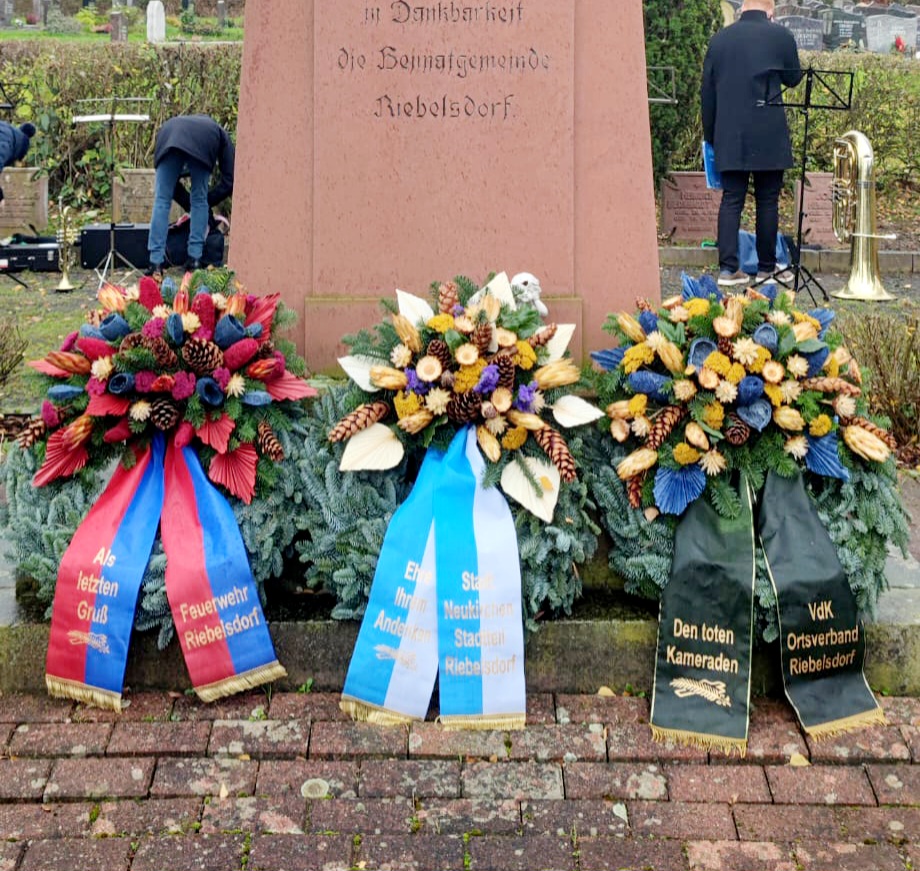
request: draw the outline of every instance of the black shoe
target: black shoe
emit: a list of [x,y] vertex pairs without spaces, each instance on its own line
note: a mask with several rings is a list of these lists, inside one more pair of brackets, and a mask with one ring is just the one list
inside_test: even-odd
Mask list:
[[161,278],[165,271],[165,267],[163,263],[151,263],[144,273],[145,276],[157,278]]
[[188,258],[184,265],[184,268],[186,272],[200,270],[204,268],[203,262],[199,259],[193,258]]

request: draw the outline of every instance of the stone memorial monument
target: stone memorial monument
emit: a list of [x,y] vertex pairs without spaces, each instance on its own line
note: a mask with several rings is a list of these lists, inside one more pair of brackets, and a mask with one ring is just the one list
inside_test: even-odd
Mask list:
[[721,191],[707,188],[705,172],[674,172],[661,182],[660,191],[661,215],[661,231],[673,241],[699,242],[716,239],[719,206],[721,202]]
[[165,9],[162,0],[152,0],[148,4],[146,12],[147,36],[147,41],[153,43],[157,43],[165,41],[166,37],[166,24]]
[[860,15],[847,12],[841,9],[833,8],[821,13],[824,24],[824,41],[828,49],[846,48],[865,48],[865,19]]
[[885,53],[891,52],[899,36],[907,46],[917,46],[917,18],[904,17],[887,14],[882,15],[873,15],[866,19],[866,39],[867,49],[872,52]]
[[776,19],[776,22],[790,30],[795,38],[797,47],[801,51],[821,51],[824,46],[824,24],[820,19],[796,15]]
[[4,192],[4,198],[0,205],[0,235],[4,236],[18,232],[27,233],[33,232],[32,227],[45,227],[48,223],[48,176],[38,177],[38,170],[34,168],[22,168],[6,167],[0,176],[0,185]]
[[128,23],[127,16],[121,12],[110,12],[111,36],[111,42],[128,42]]
[[398,288],[425,296],[432,281],[464,274],[482,283],[491,271],[530,272],[539,277],[552,320],[580,326],[572,346],[576,357],[612,343],[601,327],[608,313],[631,307],[636,294],[658,296],[659,276],[641,0],[540,0],[409,2],[273,0],[251,0],[247,15],[238,133],[231,264],[252,289],[279,290],[304,320],[299,343],[313,369],[331,369],[344,350],[339,337],[380,320],[378,301]]

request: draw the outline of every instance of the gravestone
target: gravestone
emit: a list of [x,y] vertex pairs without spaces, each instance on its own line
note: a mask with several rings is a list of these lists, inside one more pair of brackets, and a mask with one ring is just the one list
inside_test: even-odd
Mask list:
[[866,20],[866,46],[869,51],[880,53],[887,53],[891,52],[899,36],[907,46],[915,46],[917,42],[917,19],[884,14],[886,15],[873,15]]
[[[833,182],[834,174],[830,172],[806,172],[805,194],[803,204],[803,245],[819,245],[823,247],[844,247],[837,239],[833,231]],[[800,181],[795,182],[795,201],[798,205],[800,192]]]
[[227,27],[227,5],[225,0],[218,0],[217,5],[217,14],[218,26],[222,29]]
[[9,26],[13,17],[13,0],[0,0],[0,26]]
[[33,233],[31,227],[44,228],[48,223],[48,176],[38,177],[38,170],[33,168],[19,168],[7,167],[0,175],[4,198],[0,205],[0,235],[7,235],[18,232]]
[[166,37],[166,23],[165,10],[162,0],[152,0],[148,4],[146,12],[147,37],[147,41],[153,43],[157,43],[165,41]]
[[110,12],[111,34],[111,40],[113,43],[128,42],[128,23],[127,16],[120,12]]
[[36,23],[43,21],[43,0],[32,0],[32,15]]
[[821,15],[824,22],[825,45],[830,49],[845,48],[865,48],[865,20],[861,15],[850,13],[837,8],[828,10]]
[[600,328],[608,313],[631,306],[637,288],[655,297],[660,287],[641,0],[516,0],[512,2],[416,4],[405,2],[272,0],[272,14],[247,17],[240,99],[231,264],[249,288],[279,289],[305,319],[301,346],[311,368],[332,369],[344,350],[339,337],[380,321],[379,299],[393,299],[395,287],[427,297],[430,282],[464,274],[482,283],[491,271],[530,272],[539,278],[552,320],[580,326],[572,345],[576,357],[611,343]]
[[673,241],[685,241],[698,243],[704,240],[715,240],[717,235],[717,221],[722,191],[707,188],[705,172],[674,172],[661,181],[660,190],[661,216],[660,222],[662,234],[667,235]]
[[[155,175],[154,169],[122,169],[112,180],[112,204],[114,220],[120,222],[145,223],[150,221],[154,199]],[[182,213],[182,209],[173,201],[170,213],[170,222],[174,222]]]
[[823,49],[824,29],[824,23],[818,19],[801,16],[790,16],[783,18],[777,18],[776,22],[791,31],[796,41],[797,49],[807,51],[819,51]]
[[792,3],[776,4],[774,14],[776,19],[792,17],[801,17],[808,18],[812,17],[811,9],[805,6]]

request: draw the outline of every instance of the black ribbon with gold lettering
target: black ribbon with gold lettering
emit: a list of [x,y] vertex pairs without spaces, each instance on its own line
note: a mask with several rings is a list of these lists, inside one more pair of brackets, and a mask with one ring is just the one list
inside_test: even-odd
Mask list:
[[767,477],[758,514],[758,532],[778,604],[783,676],[786,694],[805,730],[812,737],[820,738],[885,721],[884,716],[864,677],[865,637],[856,602],[833,544],[806,492],[801,476],[783,478],[771,472]]
[[739,517],[730,520],[720,516],[705,498],[693,501],[677,525],[670,580],[661,597],[656,664],[650,723],[655,740],[668,740],[705,747],[744,753],[747,743],[753,613],[753,591],[755,574],[753,518],[751,496],[746,482],[741,485],[743,509]]

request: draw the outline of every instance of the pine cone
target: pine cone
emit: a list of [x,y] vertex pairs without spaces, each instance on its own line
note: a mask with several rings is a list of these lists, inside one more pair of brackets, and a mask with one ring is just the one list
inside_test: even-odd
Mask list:
[[124,337],[119,346],[119,351],[128,351],[140,347],[148,347],[148,343],[146,337],[139,332],[131,333]]
[[148,347],[155,357],[158,369],[163,370],[175,369],[178,364],[178,358],[176,354],[162,337],[158,337],[150,340]]
[[728,415],[729,420],[725,427],[724,433],[727,440],[730,444],[737,447],[746,443],[751,435],[751,429],[735,412]]
[[571,453],[563,436],[552,427],[547,426],[533,432],[533,436],[544,451],[549,457],[557,468],[563,481],[570,483],[576,479],[575,459]]
[[863,417],[857,416],[840,418],[840,424],[843,426],[857,426],[869,432],[874,435],[882,441],[893,451],[897,449],[898,443],[892,434]]
[[640,509],[642,502],[642,492],[647,472],[644,472],[629,479],[626,483],[626,488],[630,506],[635,509]]
[[180,417],[179,410],[171,399],[166,397],[159,397],[153,401],[151,407],[150,420],[156,428],[162,431],[167,431],[173,428],[177,424]]
[[717,339],[718,350],[723,354],[731,359],[733,348],[733,343],[732,339],[724,336],[718,336]]
[[335,427],[330,432],[328,438],[330,442],[340,442],[346,440],[360,431],[383,419],[391,410],[387,402],[378,401],[373,403],[363,404],[339,421]]
[[26,423],[25,426],[16,439],[17,444],[24,449],[30,448],[37,442],[44,438],[47,433],[47,426],[41,418],[33,418]]
[[255,356],[255,359],[264,359],[272,356],[276,349],[273,341],[267,340],[261,344]]
[[645,446],[656,452],[666,440],[677,425],[687,413],[687,408],[679,406],[668,406],[661,411],[650,431]]
[[446,342],[440,339],[434,339],[428,343],[426,354],[432,356],[440,362],[444,371],[451,369],[452,359],[450,349]]
[[514,389],[515,381],[516,366],[511,355],[504,354],[499,354],[492,358],[491,364],[496,365],[499,371],[499,376],[497,386],[512,390]]
[[265,456],[275,462],[279,462],[284,459],[285,454],[281,444],[271,427],[267,421],[262,421],[258,424],[257,433],[257,442],[259,451]]
[[470,342],[477,347],[481,355],[485,355],[488,351],[492,340],[493,330],[491,323],[487,322],[483,322],[476,325],[470,337]]
[[554,323],[550,323],[538,331],[527,340],[533,348],[544,346],[554,337],[558,329],[558,325]]
[[467,393],[455,394],[450,400],[447,407],[447,414],[449,419],[458,423],[471,423],[479,417],[481,409],[481,397],[477,394],[470,392]]
[[188,367],[198,376],[208,375],[223,364],[223,353],[219,347],[212,342],[203,339],[191,338],[183,345],[182,354]]
[[442,313],[452,314],[455,306],[460,304],[458,288],[453,281],[440,284],[438,291],[438,297],[439,311]]

